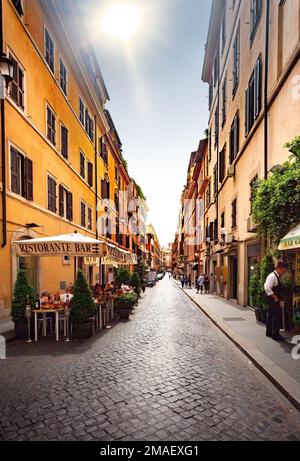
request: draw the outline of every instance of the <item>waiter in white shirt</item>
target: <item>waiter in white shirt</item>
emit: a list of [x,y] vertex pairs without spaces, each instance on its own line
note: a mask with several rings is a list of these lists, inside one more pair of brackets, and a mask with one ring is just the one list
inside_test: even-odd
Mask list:
[[276,341],[286,341],[286,338],[282,337],[279,332],[281,327],[282,319],[282,313],[280,305],[280,301],[282,300],[282,296],[283,292],[282,285],[280,280],[282,276],[288,269],[288,264],[284,262],[280,261],[277,264],[276,270],[270,274],[268,276],[265,282],[264,287],[266,295],[266,300],[268,305],[268,309],[267,326],[266,335]]

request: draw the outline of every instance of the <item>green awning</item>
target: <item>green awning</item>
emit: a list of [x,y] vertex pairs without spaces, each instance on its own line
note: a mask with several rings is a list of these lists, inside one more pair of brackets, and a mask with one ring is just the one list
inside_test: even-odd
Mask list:
[[296,227],[289,232],[280,242],[278,249],[281,251],[285,251],[290,250],[296,249],[294,250],[300,249],[300,222]]

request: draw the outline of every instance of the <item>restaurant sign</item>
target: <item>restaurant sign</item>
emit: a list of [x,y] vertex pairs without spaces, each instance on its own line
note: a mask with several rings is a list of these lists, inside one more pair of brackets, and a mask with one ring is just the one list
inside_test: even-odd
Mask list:
[[286,235],[280,242],[279,247],[278,249],[282,251],[291,250],[300,248],[300,224],[297,226]]
[[137,255],[126,252],[116,247],[109,245],[108,245],[106,249],[106,255],[101,258],[101,263],[104,265],[114,265],[118,264],[123,265],[131,265],[137,264],[137,261],[136,256]]
[[101,251],[101,245],[97,243],[85,243],[63,242],[52,242],[30,243],[24,243],[22,241],[16,242],[19,251],[19,255],[26,256],[30,255],[37,256],[56,256],[63,255],[78,256],[82,256],[99,255]]
[[89,257],[85,257],[84,260],[85,265],[90,266],[94,266],[98,267],[100,264],[100,259],[99,257],[95,257],[91,256]]

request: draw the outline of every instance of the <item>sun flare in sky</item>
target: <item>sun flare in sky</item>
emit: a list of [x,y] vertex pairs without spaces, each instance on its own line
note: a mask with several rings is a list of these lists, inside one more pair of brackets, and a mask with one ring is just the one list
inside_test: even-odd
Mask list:
[[104,32],[108,35],[124,40],[128,40],[136,33],[141,21],[141,12],[135,4],[128,2],[120,2],[112,5],[107,9],[103,16],[102,23],[102,27]]

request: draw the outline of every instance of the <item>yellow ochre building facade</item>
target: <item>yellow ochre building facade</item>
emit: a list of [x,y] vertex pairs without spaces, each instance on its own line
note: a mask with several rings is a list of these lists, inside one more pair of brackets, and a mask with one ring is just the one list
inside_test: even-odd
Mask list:
[[[47,290],[51,292],[62,290],[74,281],[74,260],[67,257],[25,258],[18,257],[13,242],[17,240],[78,232],[94,238],[100,237],[102,231],[95,225],[105,212],[105,238],[123,248],[131,249],[131,239],[119,234],[112,222],[116,221],[118,227],[119,194],[123,191],[122,200],[131,181],[122,156],[121,142],[109,113],[104,106],[109,97],[93,49],[89,43],[75,3],[68,0],[3,0],[3,50],[14,63],[14,77],[4,102],[5,144],[5,154],[1,162],[1,188],[2,196],[0,213],[1,225],[0,270],[0,320],[9,318],[12,294],[18,268],[25,267],[37,293]],[[107,269],[85,265],[83,260],[79,259],[78,266],[84,269],[90,283],[104,282]]]

